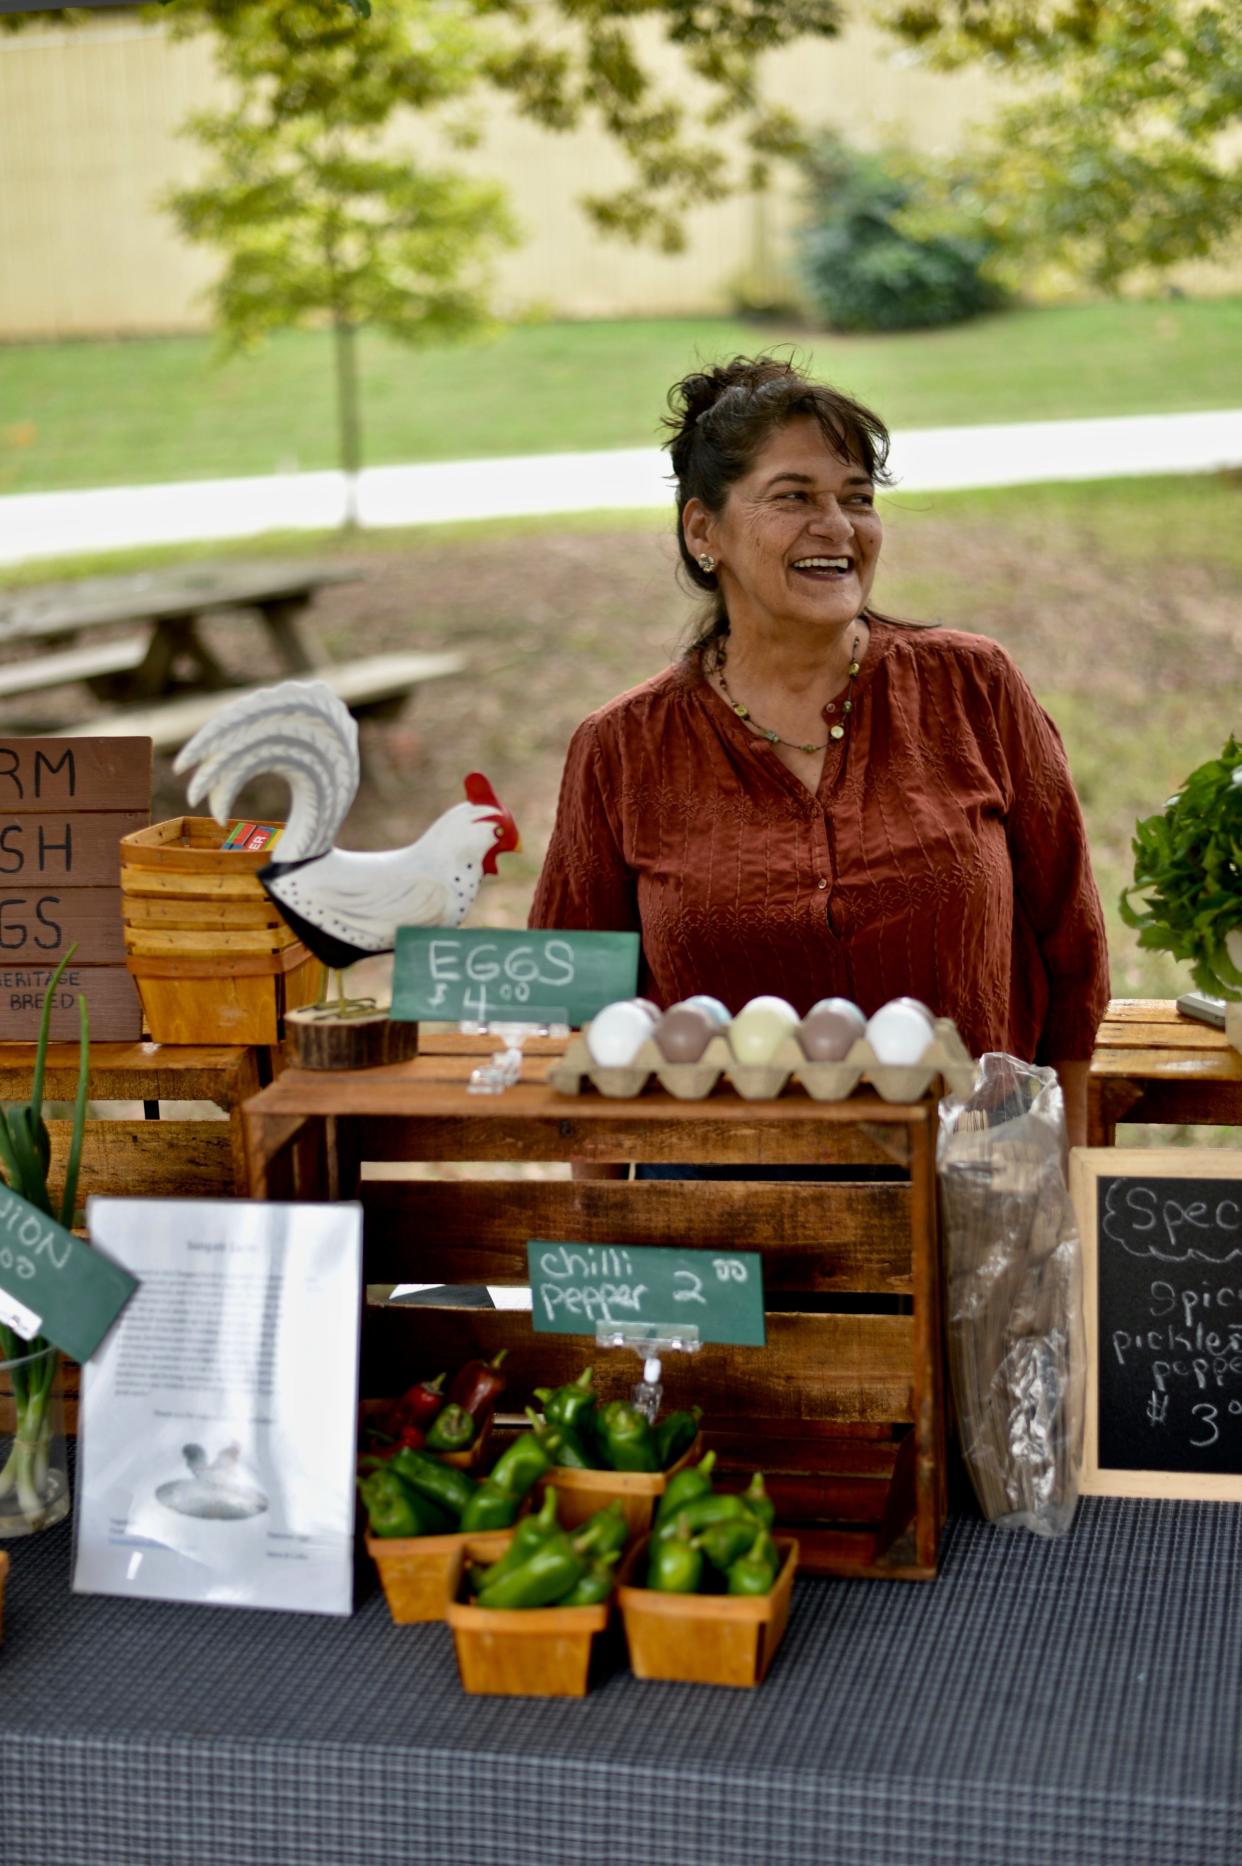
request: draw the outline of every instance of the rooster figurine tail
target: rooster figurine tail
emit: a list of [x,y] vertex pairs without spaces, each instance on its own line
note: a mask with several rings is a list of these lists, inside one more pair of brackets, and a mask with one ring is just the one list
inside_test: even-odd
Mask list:
[[281,862],[311,859],[331,850],[357,790],[359,779],[358,729],[346,707],[324,682],[288,681],[237,700],[204,725],[182,749],[173,767],[180,774],[197,766],[186,793],[192,807],[206,797],[211,815],[222,824],[228,821],[234,799],[246,783],[260,774],[284,778],[290,789],[288,821],[280,842]]
[[344,706],[324,683],[291,681],[235,701],[191,738],[175,763],[179,772],[198,766],[187,792],[191,806],[206,796],[215,820],[225,823],[236,795],[248,780],[263,773],[283,777],[291,791],[290,816],[275,858],[259,871],[259,880],[292,929],[322,962],[339,971],[365,955],[392,950],[400,926],[458,926],[471,908],[483,875],[496,875],[497,856],[520,847],[516,824],[483,775],[474,772],[465,779],[466,800],[445,811],[414,844],[380,852],[337,849],[333,843],[358,784],[357,728]]

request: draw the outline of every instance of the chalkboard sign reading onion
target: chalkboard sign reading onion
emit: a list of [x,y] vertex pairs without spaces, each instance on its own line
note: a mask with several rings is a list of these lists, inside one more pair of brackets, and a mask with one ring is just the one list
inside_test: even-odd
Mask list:
[[1199,1149],[1121,1150],[1096,1149],[1073,1154],[1071,1178],[1084,1251],[1088,1386],[1082,1489],[1085,1493],[1242,1500],[1242,1162],[1234,1152]]

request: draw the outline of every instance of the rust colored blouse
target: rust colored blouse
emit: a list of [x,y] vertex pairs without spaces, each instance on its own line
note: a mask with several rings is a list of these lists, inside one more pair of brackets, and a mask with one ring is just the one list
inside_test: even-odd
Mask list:
[[531,926],[640,931],[643,959],[640,989],[664,1006],[697,992],[713,993],[734,1010],[760,992],[786,996],[802,1014],[821,996],[848,996],[868,1014],[892,997],[909,993],[955,1021],[972,1055],[995,1049],[1040,1062],[1087,1059],[1109,996],[1105,934],[1080,811],[1058,733],[1002,647],[983,636],[874,621],[844,740],[829,747],[818,792],[813,795],[733,713],[687,659],[592,713],[573,735],[563,776],[557,818],[530,916]]

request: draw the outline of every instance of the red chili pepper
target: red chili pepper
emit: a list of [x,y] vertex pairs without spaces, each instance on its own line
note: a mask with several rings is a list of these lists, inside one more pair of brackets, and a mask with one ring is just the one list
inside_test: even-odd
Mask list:
[[407,1425],[424,1430],[447,1402],[442,1388],[446,1374],[440,1373],[434,1380],[417,1383],[391,1404],[384,1415],[384,1428],[397,1438]]
[[465,1364],[454,1377],[448,1393],[449,1401],[459,1405],[474,1418],[479,1419],[492,1408],[507,1384],[501,1365],[509,1350],[503,1348],[488,1362],[476,1359]]
[[407,1425],[402,1427],[399,1436],[399,1445],[405,1447],[416,1450],[424,1449],[427,1434],[419,1426]]

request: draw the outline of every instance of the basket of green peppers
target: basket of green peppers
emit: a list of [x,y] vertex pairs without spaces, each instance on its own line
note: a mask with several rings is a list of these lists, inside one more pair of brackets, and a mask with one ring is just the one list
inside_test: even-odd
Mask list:
[[364,1456],[360,1461],[359,1492],[368,1516],[367,1550],[377,1564],[393,1619],[401,1624],[443,1619],[466,1542],[494,1557],[502,1552],[534,1486],[549,1469],[549,1454],[535,1431],[524,1432],[511,1442],[485,1479],[444,1463],[425,1451],[404,1445],[387,1456]]
[[586,1694],[594,1638],[608,1624],[616,1570],[627,1541],[626,1515],[617,1500],[594,1512],[574,1531],[559,1522],[557,1489],[548,1488],[538,1511],[522,1519],[501,1557],[483,1565],[476,1544],[466,1541],[459,1586],[444,1615],[453,1631],[462,1685],[470,1693],[531,1696],[580,1696]]
[[714,1453],[710,1453],[671,1480],[655,1516],[651,1535],[633,1548],[617,1587],[633,1672],[639,1677],[748,1687],[763,1681],[787,1625],[798,1548],[795,1540],[773,1534],[774,1509],[760,1472],[741,1493],[716,1491],[713,1482]]
[[593,1388],[593,1368],[587,1367],[574,1381],[556,1389],[536,1388],[535,1395],[543,1407],[542,1417],[528,1412],[534,1429],[549,1452],[550,1469],[542,1482],[560,1491],[561,1521],[574,1528],[606,1502],[617,1500],[624,1511],[631,1537],[645,1534],[651,1525],[653,1512],[670,1479],[698,1455],[700,1408],[671,1411],[652,1424],[638,1407],[624,1400],[600,1402]]

